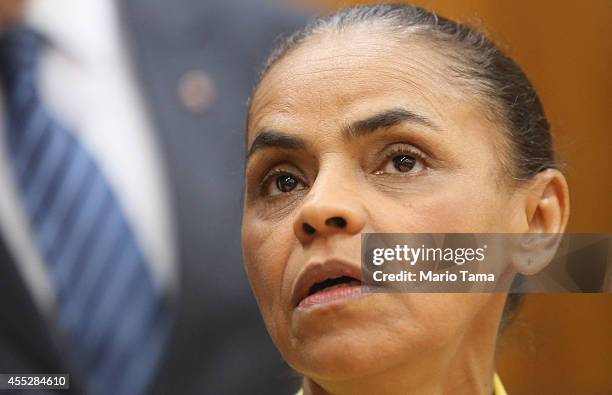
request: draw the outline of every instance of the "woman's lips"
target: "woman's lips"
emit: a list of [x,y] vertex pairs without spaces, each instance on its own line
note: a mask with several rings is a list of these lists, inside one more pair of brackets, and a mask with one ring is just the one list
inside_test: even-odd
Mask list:
[[329,304],[351,299],[358,297],[362,294],[361,279],[361,269],[359,265],[355,265],[345,261],[337,259],[330,259],[322,262],[314,262],[306,265],[303,271],[298,275],[297,280],[294,284],[292,294],[292,306],[295,308],[305,309]]
[[324,289],[308,296],[300,301],[297,308],[306,309],[317,306],[326,305],[334,302],[356,298],[362,295],[362,288],[361,284],[350,285],[343,284]]

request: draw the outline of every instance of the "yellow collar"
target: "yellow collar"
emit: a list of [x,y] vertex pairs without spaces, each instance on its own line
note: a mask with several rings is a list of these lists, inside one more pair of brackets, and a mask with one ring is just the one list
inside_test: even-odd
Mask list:
[[[496,395],[508,395],[497,373],[494,374],[493,383],[493,394]],[[301,389],[294,395],[303,395],[303,389]]]
[[495,373],[494,376],[493,383],[494,395],[508,395],[502,382],[497,373]]

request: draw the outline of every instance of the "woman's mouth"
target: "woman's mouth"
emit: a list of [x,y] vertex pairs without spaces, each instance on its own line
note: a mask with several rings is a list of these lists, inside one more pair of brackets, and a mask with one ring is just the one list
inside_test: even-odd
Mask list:
[[355,298],[362,295],[362,284],[360,280],[361,274],[359,267],[340,260],[329,260],[329,261],[307,265],[306,269],[301,273],[294,289],[294,296],[295,306],[300,309],[307,309]]
[[338,300],[354,298],[361,295],[362,291],[361,282],[353,278],[346,276],[341,276],[341,277],[325,280],[314,285],[306,298],[302,299],[298,305],[301,308],[307,308],[319,305],[324,305]]

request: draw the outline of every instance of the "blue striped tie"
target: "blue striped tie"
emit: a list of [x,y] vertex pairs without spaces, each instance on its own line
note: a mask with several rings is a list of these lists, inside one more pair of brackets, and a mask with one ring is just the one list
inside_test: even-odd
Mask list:
[[156,288],[144,256],[115,196],[94,159],[71,131],[55,120],[44,106],[36,88],[37,55],[44,40],[34,32],[20,26],[4,33],[0,38],[0,73],[4,87],[7,139],[11,162],[36,243],[44,258],[57,295],[59,330],[68,342],[71,362],[81,375],[90,394],[140,395],[146,393],[154,377],[169,329],[169,316],[160,291]]

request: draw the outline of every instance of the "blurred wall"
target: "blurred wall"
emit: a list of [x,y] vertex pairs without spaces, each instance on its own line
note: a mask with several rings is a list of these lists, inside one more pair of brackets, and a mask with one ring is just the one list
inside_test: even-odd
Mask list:
[[[565,172],[569,179],[571,198],[571,213],[568,232],[612,232],[612,165],[612,121],[611,103],[612,85],[610,76],[612,52],[612,0],[535,1],[531,0],[494,1],[488,0],[418,0],[413,2],[446,16],[480,26],[523,67],[538,91],[551,124],[560,159],[566,163]],[[519,315],[500,341],[498,370],[510,394],[612,394],[612,294],[604,295],[532,295],[527,297]],[[303,2],[332,9],[353,4],[373,3],[364,1],[304,0]]]

